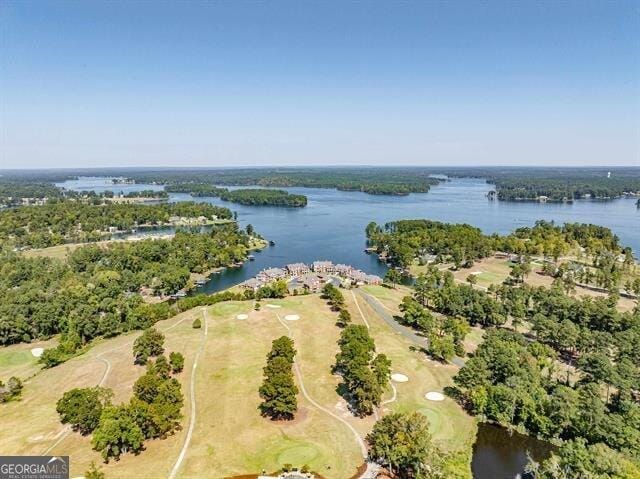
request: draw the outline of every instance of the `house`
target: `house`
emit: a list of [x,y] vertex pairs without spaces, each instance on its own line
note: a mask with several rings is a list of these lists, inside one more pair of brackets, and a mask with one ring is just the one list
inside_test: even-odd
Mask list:
[[352,269],[346,277],[354,282],[359,282],[364,283],[367,275],[363,272],[359,270],[355,269]]
[[251,278],[240,284],[240,286],[247,289],[251,289],[255,291],[261,287],[262,286],[262,282],[255,278]]
[[320,278],[315,274],[309,273],[299,278],[299,282],[303,285],[304,288],[312,292],[317,292],[320,288],[322,283]]
[[376,275],[366,275],[365,279],[365,283],[375,285],[379,285],[383,283],[383,279],[380,277]]
[[421,265],[434,263],[436,262],[437,256],[432,254],[423,254],[418,258]]
[[286,267],[288,274],[292,276],[299,276],[310,272],[310,268],[306,264],[302,263],[295,263],[291,264],[288,264]]
[[284,278],[288,275],[285,270],[280,268],[270,268],[262,271],[257,275],[257,279],[263,282],[268,282]]
[[334,267],[335,272],[341,276],[348,276],[348,274],[354,269],[350,266],[345,264],[336,264]]
[[313,271],[317,273],[332,273],[335,271],[335,267],[331,261],[315,261],[313,264]]

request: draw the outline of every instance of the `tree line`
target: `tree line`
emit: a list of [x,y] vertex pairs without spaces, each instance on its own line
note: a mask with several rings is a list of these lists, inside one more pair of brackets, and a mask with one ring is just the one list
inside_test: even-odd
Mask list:
[[[549,287],[533,287],[519,280],[491,286],[485,291],[474,288],[472,284],[456,284],[450,271],[442,272],[432,265],[415,279],[412,295],[404,298],[400,306],[403,323],[414,328],[429,339],[428,353],[438,359],[449,360],[454,354],[465,355],[461,343],[470,325],[480,325],[486,329],[484,340],[454,379],[456,387],[451,392],[469,411],[480,418],[564,444],[547,462],[530,465],[543,477],[554,477],[551,471],[559,464],[565,464],[568,471],[605,471],[611,461],[631,467],[640,460],[640,307],[628,312],[617,311],[617,294],[599,298],[569,296],[570,290],[558,279]],[[592,464],[581,463],[576,454],[587,451],[597,454],[598,460]],[[599,245],[619,246],[606,233],[598,238]],[[563,233],[568,236],[586,229],[570,227]],[[513,278],[527,274],[524,270],[515,273]],[[522,333],[517,330],[526,324],[528,328]]]
[[351,323],[351,316],[348,310],[346,309],[344,297],[341,291],[329,282],[323,286],[321,297],[327,301],[333,311],[338,312],[337,326],[343,328]]
[[343,395],[356,415],[363,416],[372,414],[375,407],[379,406],[385,389],[387,387],[390,375],[391,361],[383,354],[375,354],[375,344],[366,327],[362,325],[347,325],[342,331],[338,343],[340,350],[336,356],[336,360],[333,370],[341,375],[343,380],[342,386]]
[[263,401],[260,405],[260,410],[263,415],[275,420],[280,419],[292,420],[297,410],[297,395],[299,391],[295,383],[292,369],[296,352],[293,341],[285,335],[272,342],[272,347],[267,357],[267,363],[264,369],[264,380],[259,389],[259,394]]
[[185,192],[197,197],[218,197],[223,200],[250,206],[274,206],[303,207],[307,205],[307,197],[303,195],[287,193],[287,191],[275,189],[257,189],[259,188],[229,190],[205,183],[175,183],[166,186],[166,190],[172,192]]
[[[150,294],[172,293],[189,285],[189,274],[231,264],[246,258],[248,237],[232,223],[215,228],[209,233],[177,233],[172,239],[114,243],[103,247],[91,245],[74,250],[67,261],[51,258],[30,258],[5,250],[0,255],[0,344],[9,344],[62,334],[60,345],[43,356],[41,361],[50,366],[67,359],[90,340],[99,336],[111,337],[133,329],[143,329],[160,320],[175,314],[175,308],[168,304],[146,304],[140,293],[141,288],[147,288]],[[198,304],[209,299],[185,298],[180,304]]]
[[442,180],[431,176],[430,171],[418,168],[295,168],[262,169],[264,168],[212,169],[203,169],[187,171],[154,171],[126,173],[140,183],[149,183],[153,182],[166,184],[169,189],[172,184],[185,183],[208,183],[212,185],[239,186],[287,187],[330,188],[346,191],[361,191],[369,194],[388,195],[407,195],[411,193],[427,193],[431,186],[438,184]]
[[109,228],[115,228],[120,231],[127,231],[140,226],[159,226],[167,224],[172,216],[194,218],[201,216],[208,218],[231,219],[232,215],[230,210],[205,203],[183,202],[156,204],[125,204],[109,203],[96,205],[68,200],[63,201],[52,201],[44,205],[13,208],[0,211],[0,240],[14,246],[40,248],[69,243],[96,241],[110,237]]
[[366,233],[369,244],[375,249],[377,253],[397,267],[407,268],[417,261],[423,264],[430,262],[440,263],[451,262],[455,268],[472,266],[474,262],[499,251],[521,255],[542,255],[556,260],[561,256],[573,250],[582,248],[587,256],[631,254],[631,250],[620,245],[618,237],[609,229],[598,225],[575,223],[560,225],[543,220],[537,221],[533,227],[525,227],[519,228],[509,235],[484,235],[479,228],[464,224],[451,224],[428,220],[399,220],[380,226],[372,221],[366,228]]
[[604,174],[600,177],[583,178],[579,177],[569,178],[559,178],[555,177],[543,178],[520,177],[512,178],[488,178],[495,186],[498,199],[505,201],[529,201],[538,200],[541,196],[545,196],[547,201],[557,202],[564,201],[570,201],[587,198],[596,199],[607,199],[620,197],[626,193],[640,194],[640,177],[620,177],[614,176],[609,178]]

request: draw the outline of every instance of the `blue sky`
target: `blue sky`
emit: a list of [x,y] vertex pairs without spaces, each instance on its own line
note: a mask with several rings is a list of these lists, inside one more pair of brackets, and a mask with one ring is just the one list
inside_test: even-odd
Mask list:
[[343,1],[205,2],[122,2],[6,1],[0,2],[0,167],[115,166],[194,166],[379,164],[390,165],[640,165],[640,3],[636,1],[569,1],[347,2]]

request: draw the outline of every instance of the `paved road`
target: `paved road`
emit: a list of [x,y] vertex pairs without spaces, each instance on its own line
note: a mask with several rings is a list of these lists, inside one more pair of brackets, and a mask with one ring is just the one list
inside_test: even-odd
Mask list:
[[428,346],[428,342],[427,338],[418,335],[409,328],[398,323],[390,313],[378,299],[360,289],[356,289],[358,295],[361,296],[364,300],[392,329],[417,346],[421,348],[425,348]]
[[[397,332],[418,347],[427,349],[428,345],[428,339],[418,335],[409,328],[398,323],[383,304],[375,297],[359,289],[358,288],[358,293],[387,324]],[[465,364],[465,361],[461,358],[456,356],[450,362],[462,368]]]

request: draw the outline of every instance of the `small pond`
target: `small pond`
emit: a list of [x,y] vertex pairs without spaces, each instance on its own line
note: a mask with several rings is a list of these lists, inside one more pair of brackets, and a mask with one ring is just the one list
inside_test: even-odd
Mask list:
[[529,479],[530,477],[524,472],[529,456],[536,461],[540,461],[548,457],[554,448],[551,444],[526,435],[519,434],[498,426],[483,423],[479,425],[476,441],[473,448],[472,471],[474,479]]

